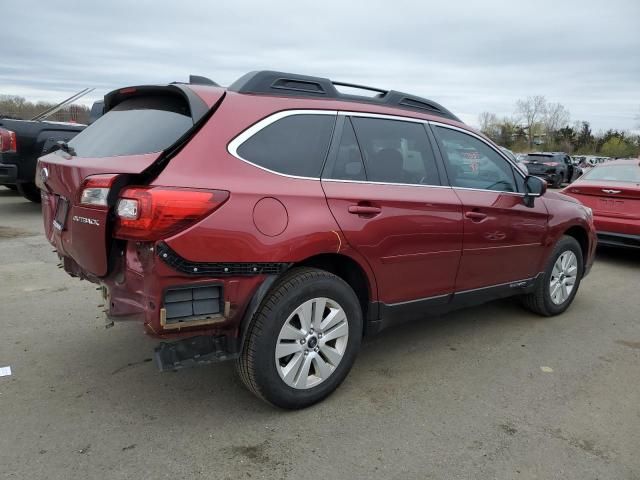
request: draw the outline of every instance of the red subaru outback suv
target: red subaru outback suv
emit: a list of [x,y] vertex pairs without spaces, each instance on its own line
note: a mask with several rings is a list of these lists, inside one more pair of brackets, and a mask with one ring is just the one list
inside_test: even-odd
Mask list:
[[[243,381],[259,397],[280,407],[301,408],[325,398],[344,380],[354,361],[362,339],[393,324],[507,296],[520,295],[526,308],[548,317],[566,311],[593,262],[596,239],[590,210],[572,198],[546,190],[545,182],[536,177],[527,177],[491,141],[469,128],[439,104],[413,95],[334,82],[327,79],[268,71],[249,73],[225,89],[199,76],[187,84],[122,88],[105,96],[105,115],[57,151],[40,159],[36,178],[42,191],[45,232],[69,274],[102,285],[108,320],[140,320],[148,333],[163,340],[156,349],[157,364],[163,370],[234,358]],[[346,94],[343,88],[368,90],[374,96]]]

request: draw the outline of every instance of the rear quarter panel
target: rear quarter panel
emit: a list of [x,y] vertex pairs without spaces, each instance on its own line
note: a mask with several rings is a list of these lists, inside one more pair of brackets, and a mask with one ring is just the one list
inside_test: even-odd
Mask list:
[[[269,115],[285,108],[274,108],[274,100],[268,97],[228,94],[216,113],[152,183],[162,185],[225,190],[231,192],[228,201],[209,216],[190,228],[166,240],[167,244],[182,257],[195,262],[278,262],[295,263],[315,255],[326,253],[337,253],[351,257],[360,265],[368,276],[371,300],[377,300],[377,289],[374,275],[366,260],[349,247],[329,209],[319,180],[294,178],[269,172],[234,157],[227,150],[228,143],[236,136],[254,123]],[[284,211],[275,212],[273,218],[264,218],[270,213],[256,211],[256,206],[262,199],[275,199],[283,205]],[[271,222],[285,225],[284,231],[277,233],[255,226]],[[309,101],[294,100],[285,102],[286,108],[309,108]],[[283,99],[276,99],[276,105],[282,105]]]

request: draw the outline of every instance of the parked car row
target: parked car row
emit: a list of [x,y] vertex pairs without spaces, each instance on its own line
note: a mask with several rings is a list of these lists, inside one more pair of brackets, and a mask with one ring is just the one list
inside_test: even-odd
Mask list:
[[582,169],[575,165],[568,154],[561,152],[542,152],[538,153],[531,153],[527,154],[523,161],[527,167],[530,174],[538,176],[545,179],[552,187],[557,188],[561,187],[564,183],[570,183],[582,175]]
[[500,147],[503,151],[517,162],[525,172],[545,179],[549,185],[555,188],[559,188],[564,184],[571,183],[582,175],[583,170],[572,157],[563,152],[544,152],[522,153],[515,154],[504,147]]

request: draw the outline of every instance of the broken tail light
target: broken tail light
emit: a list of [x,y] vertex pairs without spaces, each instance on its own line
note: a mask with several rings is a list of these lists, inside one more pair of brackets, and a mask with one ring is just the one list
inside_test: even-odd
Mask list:
[[114,174],[106,174],[104,175],[95,175],[87,177],[80,188],[80,193],[79,204],[86,206],[108,209],[108,198],[110,190],[118,176]]
[[121,192],[116,208],[116,215],[117,219],[114,236],[121,239],[141,241],[153,241],[168,237],[194,224],[220,207],[229,197],[229,191],[165,187],[145,186],[128,187]]

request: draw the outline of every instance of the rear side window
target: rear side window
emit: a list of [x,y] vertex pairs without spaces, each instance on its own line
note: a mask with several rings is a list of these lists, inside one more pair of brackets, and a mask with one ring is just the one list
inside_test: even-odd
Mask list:
[[352,121],[359,144],[365,159],[367,179],[374,182],[433,185],[440,184],[432,148],[423,125],[419,123],[373,118],[353,117]]
[[141,96],[124,100],[72,139],[69,143],[78,157],[108,157],[160,152],[173,144],[194,125],[186,101],[176,96],[166,96]]
[[327,153],[335,122],[335,115],[323,115],[301,114],[288,116],[266,126],[240,145],[237,150],[237,154],[243,159],[260,166],[279,173],[304,177],[319,178],[322,167]]
[[350,121],[347,117],[345,121],[343,130],[337,153],[332,165],[328,165],[327,179],[335,179],[357,181],[362,181],[366,180],[364,164],[354,131]]

